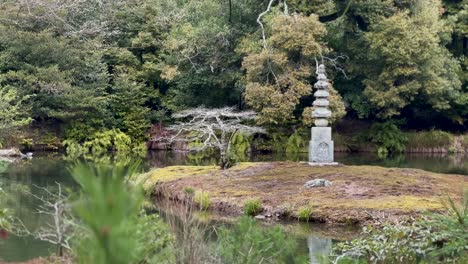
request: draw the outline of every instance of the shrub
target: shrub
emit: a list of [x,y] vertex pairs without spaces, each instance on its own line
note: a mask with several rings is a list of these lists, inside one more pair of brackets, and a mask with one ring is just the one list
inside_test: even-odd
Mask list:
[[95,155],[100,155],[112,150],[114,150],[121,154],[127,154],[131,152],[141,155],[145,154],[147,149],[145,143],[139,142],[133,142],[131,138],[127,135],[121,131],[117,129],[110,130],[97,132],[89,136],[87,140],[81,143],[72,139],[66,140],[63,143],[67,151],[67,154],[74,156],[79,156],[91,153]]
[[261,212],[262,210],[261,201],[258,199],[248,199],[244,204],[244,214],[246,215],[253,216]]
[[382,123],[377,123],[373,124],[371,128],[367,134],[367,138],[378,146],[378,152],[380,155],[384,155],[388,152],[397,153],[405,151],[408,140],[407,136],[401,131],[395,123],[396,122],[389,121]]
[[368,263],[448,263],[464,263],[462,259],[466,259],[468,251],[466,247],[468,243],[468,204],[468,193],[466,193],[464,202],[458,206],[450,197],[447,202],[447,212],[444,214],[433,214],[426,218],[423,218],[411,224],[386,224],[379,228],[367,227],[363,229],[362,237],[348,242],[340,243],[334,248],[335,256],[335,263],[348,263],[353,260],[359,260]]
[[308,205],[309,206],[306,206],[299,208],[297,214],[297,218],[301,221],[309,222],[308,221],[310,220],[313,210],[312,206]]
[[201,191],[196,191],[194,197],[194,202],[199,206],[201,210],[207,210],[210,208],[211,204],[211,199],[209,193]]
[[296,130],[288,139],[286,145],[286,152],[289,153],[296,153],[301,152],[302,147],[304,143],[304,141],[302,137],[299,132],[299,131]]

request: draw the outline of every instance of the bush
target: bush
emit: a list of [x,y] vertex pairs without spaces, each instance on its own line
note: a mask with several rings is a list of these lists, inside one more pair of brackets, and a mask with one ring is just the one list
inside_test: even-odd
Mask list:
[[244,204],[244,213],[245,215],[254,216],[262,211],[261,201],[258,199],[248,199]]
[[81,143],[72,139],[66,140],[63,143],[66,149],[68,154],[75,157],[87,154],[100,155],[110,151],[114,150],[121,154],[127,154],[131,152],[139,154],[145,154],[147,149],[145,143],[133,142],[129,136],[117,129],[111,129],[113,130],[101,131],[89,136],[87,140]]
[[286,152],[289,153],[297,153],[301,152],[302,148],[304,144],[304,141],[302,137],[299,132],[299,131],[296,130],[288,139],[286,145]]
[[386,224],[379,228],[365,227],[362,233],[362,237],[351,241],[338,244],[335,248],[335,263],[348,263],[353,260],[376,263],[464,263],[462,259],[466,259],[468,252],[468,231],[468,192],[462,205],[456,205],[452,199],[448,198],[447,212],[444,214],[434,214],[408,225],[400,224]]
[[211,200],[209,194],[209,193],[201,191],[196,191],[194,197],[194,202],[198,205],[201,210],[208,210],[211,206]]
[[382,123],[376,123],[372,125],[370,130],[367,133],[367,139],[376,144],[378,148],[378,152],[380,155],[384,155],[389,152],[394,153],[399,153],[405,151],[408,140],[407,136],[401,131],[395,123],[396,122],[389,121]]

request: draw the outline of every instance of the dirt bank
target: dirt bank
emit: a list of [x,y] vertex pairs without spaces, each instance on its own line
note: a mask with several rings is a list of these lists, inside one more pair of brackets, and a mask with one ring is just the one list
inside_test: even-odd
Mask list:
[[[312,167],[307,164],[290,162],[276,162],[272,163],[243,163],[223,172],[212,166],[177,166],[158,169],[139,176],[138,180],[148,192],[176,201],[192,202],[190,192],[186,190],[202,191],[208,194],[211,204],[210,210],[226,215],[236,216],[242,214],[244,203],[249,199],[258,198],[262,205],[262,215],[273,218],[296,219],[301,208],[312,208],[311,220],[333,224],[366,223],[377,221],[399,220],[419,215],[424,212],[443,210],[444,196],[449,195],[456,199],[461,199],[464,190],[468,190],[468,177],[459,175],[438,174],[415,169],[386,168],[371,166]],[[304,187],[304,183],[313,179],[325,179],[332,182],[332,186],[308,189]]]

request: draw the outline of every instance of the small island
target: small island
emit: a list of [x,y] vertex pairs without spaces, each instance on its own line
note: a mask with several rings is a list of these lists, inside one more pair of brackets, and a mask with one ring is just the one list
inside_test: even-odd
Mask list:
[[[438,174],[416,169],[388,168],[372,166],[357,166],[311,167],[307,163],[287,162],[267,162],[265,163],[241,163],[227,170],[221,170],[215,166],[175,166],[155,169],[138,177],[139,181],[143,183],[144,189],[156,196],[167,198],[175,202],[195,202],[191,197],[190,190],[204,192],[210,201],[210,209],[217,213],[232,216],[243,215],[245,203],[253,199],[258,199],[262,205],[257,214],[267,217],[292,220],[300,218],[300,211],[310,207],[310,221],[324,222],[331,224],[366,224],[378,221],[405,219],[421,215],[429,211],[443,210],[445,196],[449,195],[457,200],[461,200],[468,185],[468,179],[462,175]],[[304,184],[313,179],[325,179],[333,184],[328,187],[306,188]]]

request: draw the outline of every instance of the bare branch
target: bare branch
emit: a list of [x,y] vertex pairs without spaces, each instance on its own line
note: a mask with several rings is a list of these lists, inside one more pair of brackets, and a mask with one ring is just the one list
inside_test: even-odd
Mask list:
[[[346,79],[350,79],[349,78],[344,69],[339,66],[339,60],[344,60],[348,59],[348,56],[344,55],[339,55],[334,58],[331,58],[326,56],[322,56],[322,64],[324,60],[328,61],[337,71],[341,72]],[[317,60],[316,61],[317,63]],[[318,70],[318,67],[317,68]]]
[[46,188],[34,185],[34,187],[41,191],[45,196],[32,193],[33,192],[27,192],[34,198],[41,202],[41,204],[37,210],[38,214],[46,215],[52,217],[53,221],[40,229],[35,231],[31,231],[19,220],[15,221],[21,225],[17,229],[17,235],[28,236],[32,236],[37,239],[51,243],[58,246],[59,254],[62,254],[62,249],[64,248],[70,250],[71,248],[69,241],[73,236],[73,230],[77,227],[70,213],[70,207],[68,203],[67,204],[68,198],[63,192],[60,184],[56,183],[58,187],[57,193],[53,193]]
[[153,138],[152,141],[163,141],[170,144],[177,139],[196,144],[189,149],[193,151],[201,151],[210,148],[214,148],[220,151],[222,160],[228,155],[231,148],[231,143],[235,134],[239,132],[245,135],[249,135],[257,133],[266,133],[264,129],[260,127],[246,125],[242,123],[256,118],[256,113],[252,111],[236,112],[234,107],[228,107],[216,109],[209,109],[201,107],[190,109],[179,112],[173,115],[173,117],[181,120],[167,129],[173,132],[174,136],[161,136],[157,138]]
[[266,10],[260,14],[259,15],[257,19],[257,23],[260,25],[262,34],[263,43],[264,49],[267,49],[267,43],[266,39],[265,30],[264,26],[261,20],[262,20],[263,16],[265,16],[271,9],[272,5],[275,0],[270,0],[270,1],[268,5],[267,10]]

